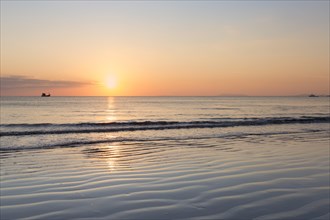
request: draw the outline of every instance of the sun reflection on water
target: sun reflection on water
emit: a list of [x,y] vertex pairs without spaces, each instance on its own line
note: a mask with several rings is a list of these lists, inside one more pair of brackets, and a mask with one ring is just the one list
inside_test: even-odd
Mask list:
[[125,155],[123,155],[122,147],[121,145],[113,144],[107,144],[109,145],[97,146],[89,147],[83,150],[84,155],[92,160],[91,162],[96,166],[100,166],[110,172],[117,172],[126,170],[131,168],[129,161],[125,160]]
[[106,112],[107,112],[106,119],[107,121],[114,122],[117,120],[115,106],[115,102],[114,97],[108,97],[108,106]]
[[107,166],[107,167],[111,172],[115,171],[120,167],[119,160],[121,154],[120,149],[121,148],[117,145],[110,145],[108,146],[107,146],[109,154],[109,157],[107,157],[107,162],[106,160]]

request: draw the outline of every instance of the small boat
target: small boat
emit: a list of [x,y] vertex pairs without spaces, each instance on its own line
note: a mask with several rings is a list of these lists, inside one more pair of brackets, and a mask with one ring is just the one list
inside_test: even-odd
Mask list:
[[52,95],[50,93],[46,94],[47,93],[43,93],[42,92],[41,97],[50,97]]
[[310,93],[309,97],[319,97],[317,95],[311,94]]

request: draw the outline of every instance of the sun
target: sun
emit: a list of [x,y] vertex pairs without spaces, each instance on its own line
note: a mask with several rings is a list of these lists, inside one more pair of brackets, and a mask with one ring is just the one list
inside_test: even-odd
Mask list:
[[112,89],[116,88],[117,84],[117,81],[115,77],[111,75],[107,76],[107,77],[105,81],[105,86],[110,89]]

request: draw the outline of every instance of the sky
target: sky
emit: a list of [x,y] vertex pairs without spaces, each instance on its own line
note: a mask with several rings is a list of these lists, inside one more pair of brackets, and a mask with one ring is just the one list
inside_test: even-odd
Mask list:
[[329,95],[329,1],[164,1],[1,1],[1,96],[39,96],[43,91],[56,96],[206,96],[229,95],[271,96],[285,96],[315,93]]

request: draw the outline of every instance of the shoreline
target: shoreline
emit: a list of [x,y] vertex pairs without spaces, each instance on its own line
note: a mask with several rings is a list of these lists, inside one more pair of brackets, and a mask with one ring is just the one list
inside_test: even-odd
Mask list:
[[43,150],[35,150],[7,153],[1,157],[1,218],[8,219],[22,218],[63,219],[67,218],[120,219],[146,219],[201,218],[234,219],[241,215],[247,218],[287,218],[294,217],[326,219],[329,215],[329,177],[328,168],[329,160],[328,135],[317,133],[264,136],[252,136],[235,139],[212,138],[205,140],[171,140],[88,145],[72,148],[59,148]]

